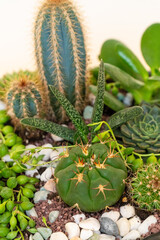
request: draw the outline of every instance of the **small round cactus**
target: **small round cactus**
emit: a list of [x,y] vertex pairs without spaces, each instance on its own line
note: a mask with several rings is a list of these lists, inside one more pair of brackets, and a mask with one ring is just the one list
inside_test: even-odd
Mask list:
[[[28,117],[45,118],[48,113],[49,105],[49,103],[47,108],[45,97],[44,95],[45,91],[43,88],[38,75],[36,72],[21,71],[17,73],[9,74],[5,75],[1,81],[1,85],[2,97],[7,106],[7,110],[8,114],[11,118],[11,120],[14,126],[15,126],[15,130],[22,132],[26,131],[25,127],[21,125],[20,120],[23,118]],[[27,136],[31,135],[35,135],[33,129],[30,131],[28,127],[27,130],[31,133]],[[36,132],[38,133],[37,129]]]
[[93,145],[77,146],[73,148],[65,155],[63,157],[57,166],[55,170],[55,179],[57,190],[62,200],[70,206],[76,206],[82,210],[88,212],[92,212],[99,211],[103,209],[108,206],[115,204],[119,199],[124,191],[125,185],[124,181],[127,176],[127,171],[124,162],[119,155],[119,154],[110,148],[109,148],[104,144],[98,143]]
[[138,171],[132,179],[130,185],[130,191],[132,199],[138,204],[140,208],[144,208],[148,210],[152,210],[157,209],[155,210],[160,210],[160,176],[159,165],[157,164],[158,165],[151,163],[153,164],[146,165]]

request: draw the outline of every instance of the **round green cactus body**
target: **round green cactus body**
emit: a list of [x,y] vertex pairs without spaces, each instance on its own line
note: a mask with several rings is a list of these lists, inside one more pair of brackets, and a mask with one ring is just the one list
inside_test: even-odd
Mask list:
[[77,206],[82,210],[88,212],[92,212],[99,211],[103,209],[107,206],[111,206],[117,202],[121,196],[123,192],[125,187],[124,180],[127,176],[127,171],[124,163],[120,156],[115,151],[108,148],[105,144],[98,143],[90,146],[78,146],[70,150],[68,156],[61,159],[55,170],[56,187],[59,194],[65,203],[66,203],[70,206]]
[[136,152],[144,154],[149,153],[160,153],[160,106],[158,105],[152,105],[145,103],[143,103],[141,107],[143,108],[143,113],[137,117],[131,120],[120,126],[119,130],[115,130],[115,134],[116,136],[125,147],[134,147]]
[[133,178],[131,180],[130,187],[130,191],[132,199],[138,204],[140,208],[144,208],[148,210],[160,210],[160,176],[159,165],[157,164],[152,164],[146,165],[138,171],[137,172]]

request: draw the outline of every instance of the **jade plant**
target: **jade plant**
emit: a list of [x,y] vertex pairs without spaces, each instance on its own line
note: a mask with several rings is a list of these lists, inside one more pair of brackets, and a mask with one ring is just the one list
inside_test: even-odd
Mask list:
[[160,131],[160,107],[157,103],[157,105],[152,105],[147,103],[143,103],[141,106],[143,110],[143,112],[138,116],[131,120],[130,120],[123,124],[118,128],[114,132],[117,138],[124,146],[129,147],[133,147],[135,152],[143,154],[154,153],[160,153],[160,139],[159,141],[160,135],[159,137]]
[[[44,86],[48,86],[48,93],[46,92],[49,97],[50,90],[49,85],[53,85],[53,87],[58,89],[61,93],[65,95],[68,100],[73,104],[78,111],[82,111],[85,97],[85,90],[87,70],[87,62],[85,40],[84,33],[80,17],[75,7],[70,0],[46,0],[41,6],[36,19],[35,24],[34,36],[35,40],[35,52],[38,69],[40,76]],[[59,122],[64,120],[66,118],[66,114],[64,110],[57,100],[54,95],[50,94],[51,104],[56,117]]]
[[[156,23],[148,27],[143,34],[141,40],[141,49],[143,56],[150,68],[149,72],[145,69],[143,65],[132,51],[120,41],[114,39],[110,39],[106,41],[103,45],[101,49],[100,57],[105,63],[105,68],[107,72],[114,81],[120,83],[122,89],[126,90],[128,92],[132,93],[134,99],[136,104],[140,104],[142,101],[151,102],[155,102],[160,101],[159,95],[160,85],[160,49],[160,23]],[[95,86],[90,86],[90,90],[96,95],[97,90]],[[118,101],[122,108],[124,107],[121,102],[117,100],[118,99],[111,95],[112,101]],[[112,108],[111,102],[109,95],[108,99],[105,104]],[[113,108],[113,110],[118,111],[118,109]],[[110,93],[106,92],[107,95]]]
[[138,170],[135,174],[133,178],[131,178],[129,185],[130,193],[131,197],[133,200],[140,208],[148,210],[160,210],[160,175],[159,166],[160,165],[156,164],[151,163],[153,164],[146,165],[142,168]]
[[68,154],[64,156],[56,167],[54,176],[58,193],[65,203],[66,203],[70,206],[75,206],[84,211],[88,212],[92,212],[99,211],[103,209],[108,206],[115,204],[119,199],[124,191],[125,185],[124,181],[127,176],[127,170],[125,164],[123,160],[117,151],[108,147],[103,143],[97,143],[92,145],[79,145],[76,147],[71,149]]
[[7,74],[1,79],[0,84],[1,99],[6,103],[8,115],[11,117],[11,121],[15,128],[17,130],[24,135],[24,132],[28,131],[28,137],[36,136],[39,132],[37,130],[26,128],[20,123],[20,120],[25,117],[33,117],[42,118],[49,117],[49,112],[50,106],[46,99],[45,94],[44,95],[45,90],[42,85],[39,77],[36,72],[20,71],[21,72],[11,74]]
[[[80,142],[87,143],[88,141],[88,135],[90,135],[90,131],[89,128],[84,122],[81,116],[78,112],[69,101],[69,100],[62,95],[58,90],[52,86],[50,86],[51,91],[60,103],[66,112],[68,116],[73,123],[76,129],[77,130],[73,130],[55,123],[46,120],[34,118],[30,118],[22,119],[21,122],[22,123],[29,126],[37,128],[44,131],[49,132],[61,137],[70,142],[75,143],[78,141]],[[103,112],[104,102],[103,97],[104,99],[105,81],[105,76],[104,65],[101,61],[98,79],[98,91],[96,99],[94,106],[91,122],[94,123],[100,122]],[[110,126],[113,128],[117,127],[128,120],[133,118],[133,117],[137,116],[142,112],[142,108],[138,106],[136,107],[129,108],[121,111],[112,116],[109,121]],[[91,139],[94,135],[93,131],[91,131],[92,133]]]

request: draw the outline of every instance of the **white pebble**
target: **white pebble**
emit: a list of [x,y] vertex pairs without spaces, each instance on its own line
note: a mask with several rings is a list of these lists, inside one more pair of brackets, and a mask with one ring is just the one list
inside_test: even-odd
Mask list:
[[81,228],[86,229],[93,230],[94,231],[98,231],[100,228],[100,224],[98,220],[92,217],[90,218],[89,218],[80,222],[79,225]]
[[120,208],[120,212],[122,216],[122,217],[126,218],[130,218],[134,216],[135,214],[135,208],[132,206],[128,204],[129,205],[121,206]]
[[69,223],[65,224],[65,228],[67,233],[68,233],[68,238],[70,239],[74,237],[79,237],[80,233],[80,229],[78,225],[77,224],[72,222],[67,222]]
[[4,102],[0,101],[0,110],[6,110],[6,104]]
[[99,240],[115,240],[115,237],[110,235],[102,234],[101,233]]
[[65,140],[64,139],[54,134],[51,134],[52,139],[56,142],[61,141]]
[[45,144],[41,147],[45,147],[47,149],[42,149],[39,153],[39,155],[44,155],[43,160],[44,161],[48,161],[50,159],[50,155],[53,150],[52,151],[53,146],[50,144]]
[[137,240],[135,239],[140,238],[140,234],[139,231],[135,230],[133,230],[131,231],[122,238],[122,240]]
[[109,211],[111,212],[107,212],[103,213],[101,217],[107,217],[114,221],[115,222],[119,219],[120,215],[121,214],[117,211]]
[[55,232],[54,234],[53,232],[50,238],[50,240],[68,240],[68,239],[64,233],[60,232]]
[[117,223],[119,230],[121,236],[125,236],[127,233],[128,235],[128,233],[130,230],[130,224],[127,218],[121,218],[115,223]]
[[134,217],[129,219],[130,226],[130,230],[137,230],[141,223],[141,220],[137,215],[135,216]]
[[31,235],[30,234],[29,240],[33,240],[33,236]]
[[86,219],[86,216],[83,214],[77,214],[72,216],[74,219],[75,223],[79,224],[80,222],[81,221]]
[[40,180],[46,182],[50,179],[51,179],[52,176],[53,178],[54,172],[55,169],[51,167],[48,167],[41,175]]
[[86,240],[93,236],[93,231],[91,230],[86,229],[82,229],[80,235],[80,237],[82,240]]
[[149,217],[142,222],[138,228],[138,230],[140,233],[141,234],[146,234],[148,231],[148,229],[151,224],[155,224],[157,221],[157,219],[152,215],[149,216]]
[[31,170],[26,170],[25,173],[28,177],[29,176],[33,177],[35,175],[33,174],[39,175],[38,171],[36,170],[38,169],[35,169]]
[[50,191],[56,193],[57,192],[56,189],[56,184],[54,180],[55,179],[51,179],[49,180],[45,183],[44,188],[48,191]]
[[11,159],[9,154],[8,154],[4,156],[3,155],[2,160],[5,162],[9,162],[14,160],[12,159]]

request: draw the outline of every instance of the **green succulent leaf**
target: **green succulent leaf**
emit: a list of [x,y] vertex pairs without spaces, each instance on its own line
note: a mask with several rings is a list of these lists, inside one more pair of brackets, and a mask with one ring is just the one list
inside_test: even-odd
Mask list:
[[[160,61],[160,23],[155,23],[148,27],[143,34],[141,41],[141,47],[142,53],[147,63],[151,68],[153,73],[156,75],[159,75]],[[159,74],[156,74],[156,69],[158,73]]]
[[112,129],[116,129],[117,128],[124,123],[134,118],[139,116],[143,112],[143,108],[138,106],[132,106],[134,107],[130,107],[122,110],[112,115],[109,120],[108,123]]
[[47,132],[52,133],[60,137],[61,137],[70,142],[74,142],[74,136],[76,132],[74,130],[68,129],[68,128],[55,123],[51,122],[47,120],[35,118],[26,118],[21,120],[21,123],[26,125],[29,126],[34,127]]
[[144,85],[144,83],[134,78],[127,73],[122,70],[119,68],[110,64],[105,63],[104,66],[105,64],[105,69],[110,76],[115,81],[120,83],[121,85],[126,91],[130,91],[130,93],[132,89],[139,89],[143,87]]
[[[111,94],[109,92],[105,91],[104,94],[104,104],[106,105],[113,110],[116,111],[116,112],[125,108],[125,105],[116,98]],[[98,91],[96,86],[90,85],[89,88],[91,92],[95,95],[96,95]]]
[[57,89],[50,85],[50,89],[51,91],[60,103],[65,110],[68,116],[71,120],[75,126],[79,133],[79,135],[85,143],[86,141],[87,143],[87,139],[88,129],[79,113],[78,112],[69,101],[69,100],[64,97]]
[[101,49],[100,58],[106,63],[108,63],[120,68],[132,76],[142,81],[148,77],[148,73],[145,69],[144,67],[139,60],[135,55],[126,45],[119,41],[114,39],[110,39],[106,41],[105,41]]

